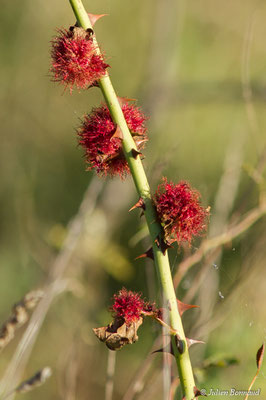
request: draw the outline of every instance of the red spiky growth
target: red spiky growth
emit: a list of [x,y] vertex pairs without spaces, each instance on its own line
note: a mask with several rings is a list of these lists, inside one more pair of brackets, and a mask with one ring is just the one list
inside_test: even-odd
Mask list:
[[164,230],[165,240],[168,244],[175,242],[175,241],[179,243],[186,241],[190,244],[194,236],[200,235],[206,230],[209,211],[203,208],[200,203],[200,193],[194,189],[191,188],[188,182],[183,181],[178,184],[174,184],[167,181],[167,178],[163,178],[163,183],[159,185],[153,199],[156,207],[158,216]]
[[54,76],[54,80],[61,83],[72,90],[75,85],[77,89],[85,89],[95,84],[99,78],[104,77],[106,69],[109,65],[105,63],[102,55],[96,53],[92,37],[92,30],[87,31],[79,27],[70,27],[70,30],[62,29],[58,29],[58,36],[54,37],[51,42],[51,54],[52,62],[51,71]]
[[122,288],[118,293],[114,295],[114,303],[111,309],[114,313],[116,317],[124,319],[126,324],[129,325],[133,322],[137,321],[147,309],[149,305],[141,298],[141,294],[130,291],[129,292],[126,288]]
[[[79,142],[85,150],[86,161],[89,165],[88,169],[95,169],[98,174],[104,176],[109,175],[111,176],[118,175],[122,178],[126,176],[130,171],[122,150],[122,134],[112,120],[110,113],[107,106],[105,105],[98,108],[94,108],[91,113],[85,116],[82,125],[78,131],[79,138]],[[138,150],[143,148],[147,139],[145,123],[146,118],[139,108],[125,101],[122,105],[122,109],[126,121],[135,142]]]

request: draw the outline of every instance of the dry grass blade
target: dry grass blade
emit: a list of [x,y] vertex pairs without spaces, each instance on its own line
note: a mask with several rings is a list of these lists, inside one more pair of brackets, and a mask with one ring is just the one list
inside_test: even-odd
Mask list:
[[32,310],[38,303],[44,294],[42,290],[35,290],[37,291],[32,291],[25,295],[24,298],[13,306],[11,315],[8,319],[2,326],[0,332],[0,351],[7,346],[10,341],[14,338],[15,332],[18,328],[25,324],[28,321],[29,317],[28,311]]
[[257,371],[249,387],[246,395],[244,400],[247,400],[249,396],[249,393],[254,383],[257,378],[258,374],[259,374],[263,359],[265,346],[264,343],[259,349],[257,352],[256,359],[257,367]]
[[13,394],[16,393],[24,393],[28,392],[45,383],[47,379],[51,376],[52,372],[51,368],[49,367],[45,367],[39,371],[34,374],[33,376],[28,379],[24,381],[18,386],[4,397],[3,400],[5,400]]

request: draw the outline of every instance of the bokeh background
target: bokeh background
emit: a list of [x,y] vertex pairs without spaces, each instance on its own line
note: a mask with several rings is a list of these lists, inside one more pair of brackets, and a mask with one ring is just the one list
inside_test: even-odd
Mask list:
[[[133,261],[149,245],[144,222],[136,212],[127,212],[137,199],[130,177],[123,182],[117,179],[100,181],[90,172],[86,171],[82,149],[78,147],[75,131],[82,116],[103,100],[96,87],[88,91],[70,93],[51,81],[49,51],[56,27],[70,27],[75,21],[68,1],[2,0],[0,18],[1,145],[0,150],[1,191],[0,262],[0,317],[3,322],[8,318],[12,305],[34,288],[45,287],[52,275],[60,274],[61,289],[49,308],[26,366],[18,364],[18,346],[25,330],[21,327],[12,343],[0,354],[0,374],[5,378],[13,355],[22,380],[47,364],[52,367],[54,376],[42,387],[22,396],[26,399],[105,399],[107,366],[112,376],[108,388],[114,383],[113,399],[164,399],[162,372],[163,355],[151,355],[151,348],[161,330],[148,320],[139,331],[139,342],[116,353],[115,371],[111,372],[114,355],[93,335],[92,328],[110,323],[109,305],[112,294],[124,286],[133,290],[140,290],[147,299],[159,301],[155,272],[150,261]],[[96,24],[97,38],[108,59],[112,81],[119,95],[138,99],[138,103],[150,117],[148,123],[150,140],[145,151],[145,167],[154,191],[163,174],[176,182],[185,178],[202,193],[203,205],[211,207],[210,227],[207,238],[218,236],[245,218],[246,214],[265,202],[266,128],[266,48],[266,5],[264,1],[244,0],[222,2],[215,0],[186,1],[182,0],[115,0],[87,0],[83,2],[89,12],[110,14]],[[202,307],[183,316],[187,335],[207,342],[190,349],[199,388],[232,389],[246,390],[256,371],[256,352],[266,338],[265,311],[266,279],[265,274],[266,240],[265,218],[259,213],[256,223],[215,251],[203,258],[185,274],[177,289],[178,296]],[[200,239],[189,248],[171,250],[172,270],[176,273],[179,263],[200,247]],[[266,398],[265,365],[253,388],[261,388],[261,400]],[[12,373],[8,375],[10,389],[15,383]],[[67,253],[60,269],[58,256]],[[140,370],[146,362],[147,371]],[[214,396],[221,400],[227,396]]]

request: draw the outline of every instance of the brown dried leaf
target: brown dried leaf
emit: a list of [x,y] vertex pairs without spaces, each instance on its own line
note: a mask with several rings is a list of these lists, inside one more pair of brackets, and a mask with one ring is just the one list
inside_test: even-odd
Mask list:
[[114,351],[121,349],[124,345],[128,344],[132,344],[138,340],[137,331],[144,319],[141,316],[136,322],[132,322],[130,325],[126,325],[123,319],[116,319],[110,324],[106,327],[102,327],[93,329],[94,332],[100,341],[104,342],[109,349]]

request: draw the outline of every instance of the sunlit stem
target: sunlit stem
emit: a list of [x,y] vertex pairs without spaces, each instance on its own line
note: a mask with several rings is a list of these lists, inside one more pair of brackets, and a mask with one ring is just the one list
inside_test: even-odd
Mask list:
[[[195,384],[185,336],[181,319],[178,310],[175,291],[173,284],[167,251],[163,254],[162,250],[155,242],[156,238],[161,234],[161,225],[157,222],[156,213],[151,198],[151,194],[149,184],[141,161],[139,156],[133,157],[132,150],[137,149],[126,122],[118,99],[111,82],[107,71],[105,76],[99,80],[99,85],[111,114],[113,121],[121,129],[123,136],[122,142],[124,154],[128,163],[138,194],[145,201],[145,215],[149,231],[153,245],[153,251],[155,263],[163,292],[164,297],[168,305],[170,325],[173,331],[178,333],[180,339],[183,343],[183,354],[179,353],[173,336],[172,344],[177,364],[181,384],[184,396],[188,400],[194,399],[194,388]],[[79,25],[85,29],[92,28],[89,17],[82,4],[81,0],[69,0]],[[95,35],[92,36],[98,53],[100,52]]]

